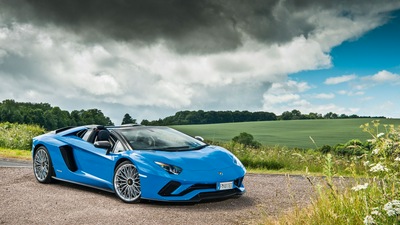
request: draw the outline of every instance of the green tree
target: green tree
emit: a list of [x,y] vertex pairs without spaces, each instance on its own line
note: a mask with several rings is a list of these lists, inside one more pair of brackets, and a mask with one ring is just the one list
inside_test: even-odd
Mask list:
[[292,112],[286,111],[282,113],[281,118],[283,120],[292,120],[293,119],[293,115]]
[[127,113],[126,113],[123,118],[121,125],[126,124],[136,124],[136,119],[134,119]]
[[146,119],[144,119],[141,121],[141,125],[150,125],[150,121]]
[[302,115],[300,111],[295,109],[291,111],[292,116],[292,120],[297,120],[302,118]]

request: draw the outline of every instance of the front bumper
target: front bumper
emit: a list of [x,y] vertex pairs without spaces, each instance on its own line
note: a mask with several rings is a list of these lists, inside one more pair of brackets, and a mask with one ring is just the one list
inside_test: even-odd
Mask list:
[[[170,201],[177,201],[177,198],[182,197],[188,195],[193,192],[196,193],[192,198],[188,200],[183,200],[186,201],[199,202],[199,201],[215,199],[228,198],[232,196],[238,195],[242,195],[245,191],[243,184],[243,177],[233,180],[233,189],[223,190],[217,190],[217,183],[201,184],[194,184],[183,190],[180,187],[183,185],[179,182],[175,181],[171,181],[166,184],[157,194],[165,198],[170,198],[169,202]],[[182,191],[176,191],[180,189]]]
[[[223,176],[219,175],[211,175],[214,174],[219,174],[215,172],[204,171],[204,174],[198,171],[194,174],[170,175],[166,176],[152,175],[141,176],[142,199],[172,202],[199,202],[199,201],[216,199],[227,198],[237,195],[241,195],[245,193],[245,188],[243,183],[245,171],[237,171],[226,168],[228,169],[218,172],[223,174]],[[225,190],[218,190],[218,184],[222,182],[232,182],[232,188]]]

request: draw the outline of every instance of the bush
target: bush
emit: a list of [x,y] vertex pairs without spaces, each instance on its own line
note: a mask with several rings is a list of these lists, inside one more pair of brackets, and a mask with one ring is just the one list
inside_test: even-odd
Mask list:
[[236,136],[231,140],[237,143],[244,144],[242,145],[252,147],[256,148],[260,148],[261,147],[261,143],[257,141],[255,141],[253,135],[249,134],[245,132],[243,132]]
[[332,149],[333,148],[329,145],[323,145],[320,149],[319,147],[319,151],[324,154],[329,153]]
[[0,123],[0,147],[12,149],[16,149],[27,150],[31,149],[32,143],[32,138],[41,134],[45,133],[45,130],[41,127],[37,125],[31,125],[12,123],[7,122],[5,123]]
[[369,151],[369,147],[368,144],[364,144],[364,143],[357,139],[351,139],[353,140],[349,140],[347,143],[343,144],[339,144],[334,147],[334,152],[339,155],[348,156],[360,156],[364,154]]

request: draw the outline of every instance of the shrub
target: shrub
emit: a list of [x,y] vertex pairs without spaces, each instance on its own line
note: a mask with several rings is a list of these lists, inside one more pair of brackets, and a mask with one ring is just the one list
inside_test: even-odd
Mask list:
[[352,139],[345,144],[337,144],[334,148],[335,155],[336,154],[344,156],[360,156],[366,153],[369,149],[365,147],[365,146],[360,140],[356,139]]
[[7,122],[5,123],[0,123],[0,147],[14,149],[29,150],[32,145],[32,138],[41,134],[45,133],[45,130],[41,127],[37,125],[31,125],[12,123]]
[[261,147],[261,143],[257,141],[255,141],[253,135],[249,134],[245,132],[243,132],[236,136],[231,140],[237,143],[244,144],[242,145],[252,147],[256,148],[260,148]]
[[323,145],[320,149],[319,147],[319,151],[324,154],[329,153],[332,149],[333,148],[329,145]]

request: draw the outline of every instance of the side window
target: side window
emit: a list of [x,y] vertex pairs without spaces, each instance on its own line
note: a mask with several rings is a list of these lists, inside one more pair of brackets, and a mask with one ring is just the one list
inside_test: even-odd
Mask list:
[[117,141],[114,146],[113,152],[116,153],[122,152],[127,150],[125,149],[120,141]]
[[89,139],[92,133],[93,133],[93,129],[88,130],[83,136],[82,139],[86,141],[89,141]]
[[87,132],[86,128],[85,130],[82,130],[77,133],[76,132],[76,136],[83,139],[84,136]]

